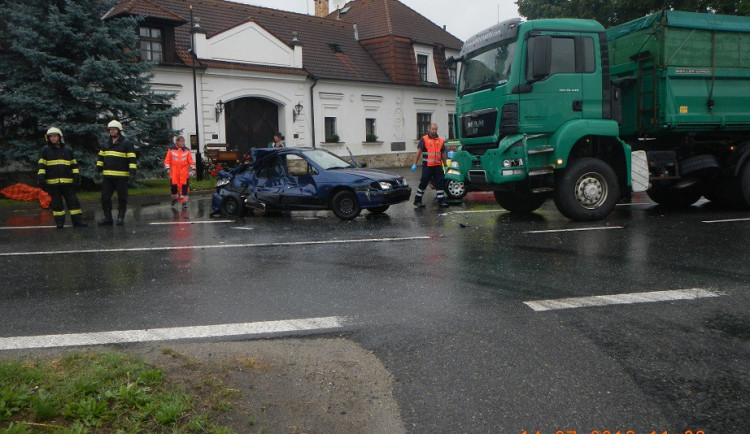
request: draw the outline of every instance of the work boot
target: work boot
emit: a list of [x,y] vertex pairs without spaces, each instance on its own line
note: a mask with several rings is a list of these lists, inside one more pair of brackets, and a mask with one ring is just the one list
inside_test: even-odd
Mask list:
[[172,207],[174,207],[177,203],[178,202],[177,199],[172,199],[171,204]]
[[421,198],[419,199],[415,199],[413,203],[415,207],[419,208],[423,208],[425,206],[422,202]]
[[100,226],[112,226],[113,224],[111,209],[109,211],[105,210],[104,212],[104,216],[103,220],[97,221],[97,225]]
[[442,208],[448,208],[450,206],[447,202],[443,201],[440,201],[438,204],[439,207]]
[[62,229],[64,226],[65,217],[64,216],[62,217],[55,217],[55,221],[57,229]]
[[117,225],[120,226],[124,225],[125,210],[119,210],[118,213],[117,221]]
[[79,215],[75,215],[71,216],[72,222],[74,227],[87,227],[88,225],[83,219],[82,215],[78,214]]
[[187,202],[183,202],[182,204],[182,208],[183,210],[187,209],[188,205]]

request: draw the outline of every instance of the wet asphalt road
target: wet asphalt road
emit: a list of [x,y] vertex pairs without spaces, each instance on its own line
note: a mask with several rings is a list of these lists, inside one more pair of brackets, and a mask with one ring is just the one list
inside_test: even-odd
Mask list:
[[[436,208],[428,190],[425,210],[415,210],[409,203],[392,207],[385,216],[364,216],[344,223],[328,212],[303,212],[266,216],[261,213],[232,222],[208,224],[151,224],[209,220],[209,196],[196,196],[186,212],[171,210],[167,199],[133,201],[124,227],[97,228],[91,219],[101,217],[97,203],[83,204],[90,226],[84,229],[0,229],[0,253],[96,249],[139,249],[126,251],[0,257],[5,282],[0,291],[0,337],[222,324],[336,316],[346,318],[343,329],[319,332],[348,336],[376,354],[395,378],[394,393],[409,432],[532,432],[623,433],[747,433],[750,410],[750,221],[708,222],[716,220],[749,218],[750,214],[715,209],[705,200],[685,211],[663,210],[641,195],[599,223],[574,223],[559,215],[550,201],[532,217],[520,218],[506,213],[484,194],[444,211]],[[722,294],[711,298],[535,312],[524,301],[699,288]],[[53,225],[48,212],[29,208],[17,212],[0,208],[0,227]],[[261,246],[266,243],[400,238],[429,237],[382,242]],[[141,250],[165,246],[199,246],[178,250]],[[415,189],[417,175],[398,169]],[[593,227],[609,229],[566,232],[539,232],[561,229],[584,229]],[[254,244],[249,247],[219,248],[228,244]]]

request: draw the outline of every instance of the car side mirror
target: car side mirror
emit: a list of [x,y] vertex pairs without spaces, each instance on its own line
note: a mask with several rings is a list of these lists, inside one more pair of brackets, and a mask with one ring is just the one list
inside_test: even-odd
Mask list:
[[552,38],[549,36],[543,35],[532,38],[533,47],[532,70],[532,75],[533,81],[538,81],[550,75],[551,69],[551,44]]

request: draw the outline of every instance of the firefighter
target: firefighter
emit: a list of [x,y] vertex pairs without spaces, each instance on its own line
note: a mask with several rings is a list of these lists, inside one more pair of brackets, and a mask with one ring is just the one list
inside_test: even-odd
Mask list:
[[38,179],[40,186],[46,190],[51,196],[51,207],[55,222],[58,229],[63,228],[66,214],[65,207],[67,206],[74,227],[86,227],[83,217],[80,203],[76,195],[76,189],[80,184],[80,175],[78,165],[73,155],[72,149],[64,143],[64,139],[61,130],[55,127],[50,127],[47,132],[45,138],[47,145],[42,149],[38,163]]
[[185,138],[182,136],[178,136],[175,142],[175,146],[168,150],[164,161],[164,165],[171,179],[171,194],[172,200],[171,205],[175,206],[178,201],[182,204],[182,208],[186,210],[189,197],[189,177],[195,176],[195,163],[191,151],[185,147]]
[[424,207],[422,200],[425,190],[430,181],[434,181],[437,192],[436,197],[440,207],[448,207],[444,190],[444,168],[447,156],[446,150],[443,139],[437,135],[438,127],[436,124],[431,124],[429,133],[421,138],[418,147],[418,151],[415,157],[411,170],[416,171],[417,165],[422,155],[427,154],[426,163],[422,168],[422,176],[414,200],[414,205],[418,207]]
[[136,175],[136,156],[133,143],[122,134],[123,128],[120,122],[113,120],[107,126],[109,138],[98,154],[97,169],[103,175],[101,189],[101,203],[104,216],[103,220],[96,222],[100,226],[109,226],[113,225],[111,199],[115,191],[118,196],[118,208],[117,225],[123,225],[127,206],[128,192],[128,181],[134,179]]

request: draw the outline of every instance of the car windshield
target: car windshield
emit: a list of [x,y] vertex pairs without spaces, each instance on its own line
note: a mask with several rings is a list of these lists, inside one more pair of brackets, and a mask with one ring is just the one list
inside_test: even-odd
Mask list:
[[334,154],[324,150],[313,150],[303,152],[304,155],[308,160],[324,170],[354,167],[352,165]]
[[488,88],[492,88],[503,85],[508,81],[515,52],[516,42],[509,40],[505,40],[487,47],[474,53],[464,61],[461,74],[460,89],[460,96],[473,92]]

